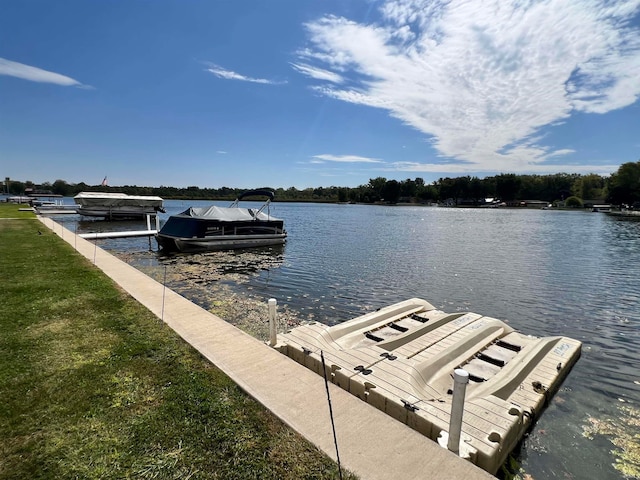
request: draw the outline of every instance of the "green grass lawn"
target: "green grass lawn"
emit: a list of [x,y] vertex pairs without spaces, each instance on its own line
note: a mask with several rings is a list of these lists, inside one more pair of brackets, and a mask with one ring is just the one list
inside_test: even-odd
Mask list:
[[3,202],[0,205],[0,219],[13,218],[35,218],[35,214],[30,211],[20,211],[21,207],[23,209],[30,208],[28,204],[15,204]]
[[272,479],[339,478],[336,464],[274,417],[162,323],[37,220],[12,220],[7,206],[0,205],[0,479],[57,479],[61,478],[102,479],[145,478],[164,479]]

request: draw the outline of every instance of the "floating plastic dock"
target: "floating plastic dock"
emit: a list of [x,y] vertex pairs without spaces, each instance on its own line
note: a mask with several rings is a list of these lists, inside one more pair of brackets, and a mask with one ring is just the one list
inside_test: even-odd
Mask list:
[[435,441],[447,438],[450,423],[454,369],[465,369],[469,378],[463,412],[460,455],[494,475],[544,408],[580,355],[581,342],[562,336],[539,338],[521,334],[500,320],[473,313],[446,313],[437,309],[425,300],[414,298],[333,326],[316,323],[301,325],[278,337],[277,350],[323,376],[322,353],[328,380]]

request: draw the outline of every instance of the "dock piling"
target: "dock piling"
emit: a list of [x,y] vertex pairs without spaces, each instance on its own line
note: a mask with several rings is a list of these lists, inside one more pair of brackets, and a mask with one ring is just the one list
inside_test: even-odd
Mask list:
[[270,340],[269,345],[273,347],[277,344],[277,322],[276,313],[277,301],[274,297],[268,300],[269,322],[269,326]]
[[451,452],[458,454],[461,434],[465,395],[466,393],[466,386],[469,381],[469,375],[467,371],[459,368],[454,370],[454,383],[452,404],[449,429],[449,433],[447,447]]

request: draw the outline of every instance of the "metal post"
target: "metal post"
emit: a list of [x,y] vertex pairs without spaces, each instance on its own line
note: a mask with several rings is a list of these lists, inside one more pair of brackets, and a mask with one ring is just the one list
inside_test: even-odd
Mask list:
[[277,302],[275,298],[268,299],[269,320],[270,346],[274,347],[277,343],[277,327],[276,308]]
[[466,386],[469,381],[469,374],[463,369],[454,369],[454,383],[451,414],[450,418],[449,433],[447,447],[451,452],[458,454],[461,434],[465,395],[466,391]]
[[146,214],[145,217],[146,217],[146,221],[147,231],[151,230],[150,221],[150,214]]
[[164,317],[165,299],[166,285],[167,269],[167,265],[165,265],[164,268],[163,289],[162,298],[162,302],[161,321],[165,322],[164,321]]

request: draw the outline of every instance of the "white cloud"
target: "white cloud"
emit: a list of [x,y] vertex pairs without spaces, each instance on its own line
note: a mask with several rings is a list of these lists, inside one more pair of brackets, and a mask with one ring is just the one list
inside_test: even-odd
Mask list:
[[291,63],[291,66],[297,71],[305,75],[318,80],[322,80],[331,82],[336,83],[341,83],[345,80],[341,76],[333,72],[315,67],[305,64],[299,64]]
[[2,58],[0,58],[0,75],[5,75],[41,83],[50,83],[63,86],[74,86],[82,88],[91,88],[70,77],[31,66],[23,64]]
[[[363,25],[341,17],[326,16],[306,25],[311,45],[297,53],[304,63],[300,72],[318,80],[330,81],[313,86],[317,92],[343,101],[385,109],[394,117],[429,136],[433,146],[442,158],[455,159],[450,168],[468,171],[534,171],[542,168],[550,158],[570,153],[567,149],[555,149],[545,145],[541,130],[561,123],[577,112],[604,113],[634,104],[640,96],[640,30],[637,22],[640,0],[587,0],[576,2],[561,0],[388,0],[380,7],[378,20]],[[343,87],[331,79],[331,73],[344,80]],[[439,171],[453,171],[438,164]]]
[[551,152],[547,154],[547,158],[550,158],[556,156],[566,155],[570,154],[575,153],[575,150],[571,149],[561,149],[553,152]]
[[341,155],[323,154],[318,155],[314,155],[313,158],[318,159],[311,162],[316,163],[321,163],[318,160],[323,161],[335,162],[346,163],[382,163],[382,161],[378,159],[358,156],[352,155]]
[[261,84],[276,85],[286,84],[286,81],[278,81],[261,78],[250,77],[225,69],[217,65],[211,63],[207,63],[208,67],[210,67],[205,70],[222,79],[243,81],[248,82]]

